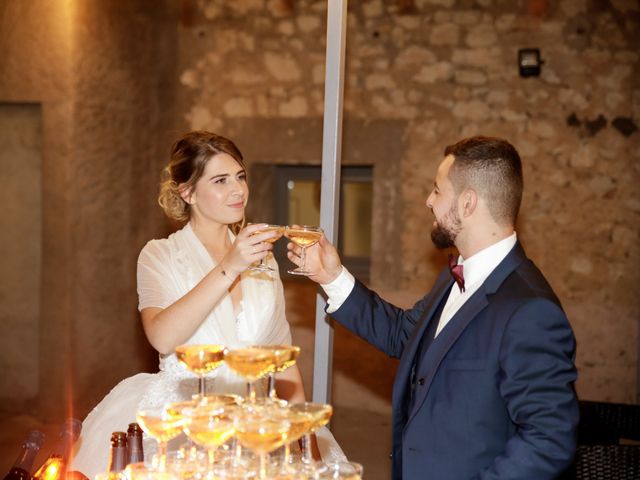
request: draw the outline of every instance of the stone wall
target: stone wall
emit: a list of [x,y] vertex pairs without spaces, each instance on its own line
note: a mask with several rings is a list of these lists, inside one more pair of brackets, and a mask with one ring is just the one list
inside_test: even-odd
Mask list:
[[[640,8],[635,0],[500,1],[496,0],[372,0],[349,3],[345,92],[345,123],[392,121],[401,128],[378,132],[377,142],[394,144],[401,136],[401,150],[394,153],[393,166],[382,176],[374,175],[374,224],[391,235],[377,236],[373,246],[371,284],[384,291],[414,291],[416,297],[430,285],[444,260],[427,240],[432,217],[424,205],[445,145],[474,134],[503,136],[515,144],[524,159],[526,190],[517,232],[528,252],[546,274],[568,312],[578,338],[579,394],[584,398],[630,402],[636,399],[640,278],[638,257],[640,202],[638,188],[640,101],[638,39]],[[319,163],[325,53],[326,1],[258,0],[249,1],[196,0],[184,3],[179,31],[180,84],[178,109],[184,128],[204,128],[232,135],[247,153],[249,163]],[[368,148],[367,137],[344,145],[343,164],[390,165],[384,151]],[[544,61],[541,77],[522,78],[518,75],[517,49],[539,47]]]
[[[23,253],[37,244],[41,254],[38,275],[31,292],[37,316],[35,325],[28,324],[30,318],[17,319],[22,329],[34,327],[36,332],[25,336],[18,327],[5,333],[13,343],[12,350],[3,350],[3,367],[14,349],[34,360],[20,365],[11,364],[13,377],[32,378],[35,367],[36,383],[26,388],[16,381],[10,394],[0,393],[0,412],[28,413],[55,422],[72,412],[82,418],[93,404],[126,375],[155,368],[158,359],[144,338],[136,307],[135,270],[137,254],[148,239],[163,236],[167,227],[155,202],[158,175],[174,136],[172,109],[175,87],[176,19],[173,2],[104,0],[99,2],[71,1],[62,2],[6,0],[0,7],[0,103],[8,107],[29,104],[38,106],[41,117],[38,141],[31,140],[18,122],[12,131],[2,134],[40,148],[41,202],[31,210],[15,196],[11,208],[20,211],[20,221],[32,228],[16,228],[11,215],[3,215],[2,230],[23,236]],[[13,159],[16,166],[31,160],[27,157]],[[20,276],[7,280],[21,286]],[[12,319],[22,312],[16,308]],[[27,168],[21,174],[24,182]]]
[[[10,107],[31,103],[40,112],[42,204],[32,221],[41,223],[41,268],[38,329],[16,347],[37,358],[37,382],[0,398],[0,411],[33,411],[55,421],[66,414],[64,404],[74,404],[80,417],[120,379],[155,366],[155,357],[143,336],[136,310],[135,259],[145,241],[166,235],[168,227],[155,203],[158,173],[178,132],[191,128],[207,128],[236,138],[253,172],[272,164],[320,164],[321,151],[326,14],[325,0],[138,0],[132,3],[115,0],[57,2],[5,0],[0,8],[0,103]],[[432,218],[424,204],[445,145],[475,133],[504,136],[518,146],[525,162],[526,190],[518,231],[528,252],[550,279],[571,318],[578,340],[579,392],[583,398],[631,402],[636,399],[638,354],[640,195],[637,190],[640,149],[640,100],[638,40],[640,8],[635,0],[515,0],[351,0],[348,18],[343,163],[374,166],[372,286],[404,302],[427,290],[444,260],[427,239]],[[544,62],[540,78],[519,78],[516,63],[517,48],[540,47]],[[253,217],[268,215],[273,193],[259,175],[253,177]],[[1,228],[12,229],[6,216]]]

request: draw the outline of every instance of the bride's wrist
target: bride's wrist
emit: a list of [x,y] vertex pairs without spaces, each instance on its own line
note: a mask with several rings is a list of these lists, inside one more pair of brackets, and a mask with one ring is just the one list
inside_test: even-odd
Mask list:
[[218,267],[222,276],[233,282],[240,274],[237,270],[233,268],[233,266],[224,262],[220,262]]

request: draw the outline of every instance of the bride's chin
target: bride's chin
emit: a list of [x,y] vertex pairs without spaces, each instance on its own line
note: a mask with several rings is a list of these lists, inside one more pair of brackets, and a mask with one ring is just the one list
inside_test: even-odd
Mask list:
[[242,222],[245,217],[244,214],[244,210],[242,210],[242,213],[233,216],[231,221],[228,223],[233,224],[241,222]]

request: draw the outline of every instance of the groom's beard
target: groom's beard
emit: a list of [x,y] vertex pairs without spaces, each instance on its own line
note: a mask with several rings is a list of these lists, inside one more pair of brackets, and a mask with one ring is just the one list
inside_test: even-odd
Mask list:
[[444,249],[454,247],[456,238],[461,230],[461,222],[454,204],[441,221],[436,220],[436,225],[431,233],[431,239],[437,249]]

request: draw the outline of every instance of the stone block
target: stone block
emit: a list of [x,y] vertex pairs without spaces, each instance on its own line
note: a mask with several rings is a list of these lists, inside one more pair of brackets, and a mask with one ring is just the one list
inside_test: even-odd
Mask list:
[[280,104],[279,108],[279,112],[282,117],[291,118],[302,117],[307,116],[309,108],[308,103],[305,97],[299,96],[295,96],[289,100]]
[[471,28],[465,38],[465,41],[468,46],[472,48],[483,48],[490,47],[496,44],[498,40],[498,37],[494,26],[490,24],[486,25],[482,24]]
[[433,26],[429,35],[429,41],[431,45],[438,46],[450,46],[457,45],[460,37],[460,27],[454,23],[446,23]]
[[429,66],[422,66],[416,75],[412,76],[414,81],[420,83],[433,83],[444,80],[449,80],[453,75],[453,69],[451,64],[447,62],[440,62]]
[[289,55],[270,52],[266,52],[264,56],[263,60],[266,67],[269,72],[276,80],[283,81],[296,81],[300,79],[301,75],[300,69],[296,61]]
[[249,117],[253,115],[254,111],[252,103],[250,99],[239,97],[231,98],[225,102],[223,106],[223,110],[226,115],[230,117]]

